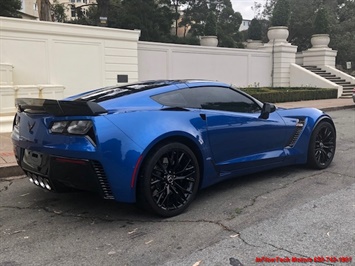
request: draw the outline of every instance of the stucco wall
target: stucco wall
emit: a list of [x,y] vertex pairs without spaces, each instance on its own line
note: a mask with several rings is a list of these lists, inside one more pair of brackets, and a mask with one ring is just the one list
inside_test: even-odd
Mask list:
[[0,63],[13,65],[13,85],[55,84],[66,86],[65,96],[91,89],[117,83],[117,74],[127,74],[129,82],[138,81],[138,62],[137,43],[140,32],[136,30],[132,31],[128,30],[112,29],[77,25],[58,23],[17,19],[0,17],[0,26],[1,30],[0,39]]
[[232,83],[238,86],[271,86],[271,53],[263,51],[212,47],[207,47],[184,45],[166,44],[146,42],[138,42],[139,73],[139,80],[162,79],[202,79],[217,80]]

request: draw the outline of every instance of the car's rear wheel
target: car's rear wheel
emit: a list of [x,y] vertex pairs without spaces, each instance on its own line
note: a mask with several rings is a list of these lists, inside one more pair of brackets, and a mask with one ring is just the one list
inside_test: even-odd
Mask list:
[[334,126],[330,123],[325,121],[319,123],[313,131],[310,141],[308,153],[308,165],[312,167],[312,168],[321,169],[327,168],[332,161],[335,153],[336,143],[336,134]]
[[194,198],[198,189],[200,177],[200,173],[198,161],[195,155],[191,149],[182,143],[169,143],[162,146],[155,148],[149,155],[142,169],[141,176],[138,183],[138,200],[141,205],[161,216],[168,217],[174,216],[180,214],[187,208]]

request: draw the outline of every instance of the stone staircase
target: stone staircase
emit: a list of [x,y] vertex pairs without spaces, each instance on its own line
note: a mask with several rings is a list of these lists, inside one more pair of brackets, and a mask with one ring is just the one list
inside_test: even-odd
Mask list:
[[355,84],[350,82],[322,69],[322,68],[315,66],[303,66],[303,67],[312,72],[334,83],[343,87],[343,92],[340,98],[351,98],[352,96],[353,89],[355,89]]

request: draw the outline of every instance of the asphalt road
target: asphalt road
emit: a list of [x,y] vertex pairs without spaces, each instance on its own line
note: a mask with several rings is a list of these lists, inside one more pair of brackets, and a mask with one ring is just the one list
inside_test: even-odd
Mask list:
[[334,265],[355,265],[355,108],[330,112],[337,126],[337,151],[334,161],[328,169],[321,171],[314,171],[301,166],[284,168],[243,177],[220,184],[200,192],[196,200],[185,213],[177,217],[166,219],[157,218],[141,211],[132,205],[106,201],[87,193],[55,194],[38,188],[31,184],[23,177],[15,177],[8,179],[0,179],[0,266],[35,265],[196,265]]

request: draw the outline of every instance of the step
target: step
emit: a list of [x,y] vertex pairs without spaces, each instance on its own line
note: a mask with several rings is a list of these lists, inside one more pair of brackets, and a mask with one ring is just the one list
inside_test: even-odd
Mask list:
[[331,78],[332,77],[336,77],[336,75],[332,75],[331,73],[326,73],[322,74],[317,74],[323,77],[327,77]]
[[304,68],[311,69],[321,69],[319,67],[315,66],[303,66]]
[[342,86],[350,85],[350,82],[333,82],[335,83]]
[[347,81],[343,79],[342,79],[339,77],[335,77],[333,78],[329,78],[329,80],[343,81]]
[[351,84],[351,83],[346,81],[345,79],[341,79],[341,78],[316,66],[302,66],[306,69],[334,83],[343,87],[343,92],[340,98],[351,98],[353,94],[353,89],[355,88],[355,84]]
[[311,70],[311,72],[318,74],[322,73],[326,73],[331,74],[328,72],[325,71],[327,70]]
[[342,95],[347,94],[352,94],[352,90],[345,90],[344,92],[344,89]]
[[355,84],[347,84],[342,86],[344,87],[342,88],[352,88],[350,89],[355,88]]
[[342,82],[332,81],[333,82],[337,84],[337,85],[341,85],[341,86],[345,85],[349,85],[350,84],[346,82]]

